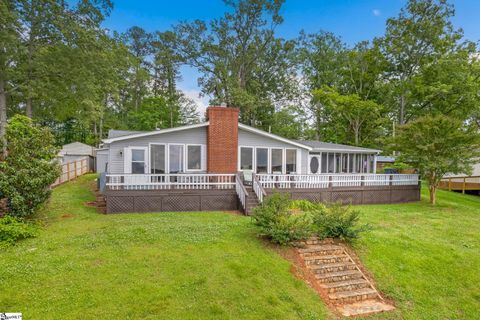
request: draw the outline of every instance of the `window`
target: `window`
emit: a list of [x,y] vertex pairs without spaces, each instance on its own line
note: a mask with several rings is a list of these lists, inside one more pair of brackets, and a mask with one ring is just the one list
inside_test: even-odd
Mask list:
[[342,154],[342,173],[348,173],[348,154]]
[[313,174],[317,173],[319,168],[319,164],[318,157],[314,156],[310,158],[310,172]]
[[335,161],[334,154],[332,153],[328,153],[328,173],[334,173],[335,162],[333,161]]
[[352,154],[349,154],[349,168],[348,172],[350,173],[354,173],[355,172],[354,163],[354,156],[356,155]]
[[164,174],[165,172],[165,145],[153,145],[153,143],[150,147],[150,156],[151,160],[150,164],[151,168],[150,170],[152,174]]
[[341,154],[336,153],[335,156],[335,171],[336,173],[340,173],[341,172],[342,164],[341,159],[342,161],[341,156]]
[[201,170],[201,161],[202,163],[201,154],[202,154],[201,150],[201,146],[197,145],[188,145],[187,148],[187,170]]
[[283,171],[283,149],[271,149],[271,172],[274,173],[282,173]]
[[256,151],[256,172],[259,173],[267,173],[268,171],[268,149],[266,148],[257,148]]
[[240,156],[240,170],[253,170],[253,148],[249,147],[241,147]]
[[132,155],[131,166],[132,166],[131,170],[132,174],[144,174],[145,172],[145,150],[133,149],[132,150]]
[[295,149],[286,149],[286,173],[288,174],[297,172],[297,163],[296,165],[297,159],[297,150]]
[[321,156],[321,173],[327,173],[327,162],[328,162],[327,158],[328,154],[326,153],[322,153]]
[[169,145],[169,173],[179,173],[184,171],[183,159],[184,155],[184,145]]
[[362,155],[360,154],[356,154],[356,173],[361,173],[361,169],[362,167],[361,163],[362,163],[361,159]]
[[373,155],[369,155],[369,165],[370,169],[369,171],[370,173],[374,173],[375,171],[375,164],[374,160],[375,156]]

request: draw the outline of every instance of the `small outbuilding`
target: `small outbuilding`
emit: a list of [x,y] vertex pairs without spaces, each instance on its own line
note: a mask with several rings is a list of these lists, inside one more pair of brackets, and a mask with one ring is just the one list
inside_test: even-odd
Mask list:
[[64,164],[82,160],[87,159],[88,165],[88,169],[90,170],[94,168],[94,162],[95,156],[94,151],[94,147],[80,142],[73,142],[68,144],[64,145],[58,154],[58,158],[62,165]]

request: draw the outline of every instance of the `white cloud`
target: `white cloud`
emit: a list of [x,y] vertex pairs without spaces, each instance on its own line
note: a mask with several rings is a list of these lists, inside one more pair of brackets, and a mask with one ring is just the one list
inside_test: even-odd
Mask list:
[[378,9],[373,9],[372,12],[374,16],[380,16],[381,15],[381,11]]
[[190,89],[188,90],[181,90],[184,94],[187,97],[193,100],[197,106],[197,109],[201,117],[203,117],[205,113],[209,103],[209,97],[206,96],[200,97],[200,90]]

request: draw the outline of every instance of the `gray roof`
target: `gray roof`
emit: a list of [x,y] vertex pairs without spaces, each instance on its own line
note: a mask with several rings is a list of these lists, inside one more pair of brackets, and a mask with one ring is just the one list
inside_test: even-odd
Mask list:
[[145,132],[147,131],[140,131],[124,130],[120,130],[110,129],[108,132],[108,139],[114,138],[131,135]]
[[87,144],[79,142],[71,142],[73,143],[66,144],[62,146],[62,151],[61,149],[58,153],[59,157],[67,155],[84,156],[93,156],[93,147]]
[[389,156],[378,156],[377,158],[377,162],[386,162],[391,163],[395,162],[396,158],[397,157]]
[[311,151],[322,151],[326,150],[331,151],[354,152],[377,153],[381,151],[381,150],[365,148],[361,147],[347,145],[331,143],[324,142],[312,140],[294,140],[297,142],[309,146],[314,149]]

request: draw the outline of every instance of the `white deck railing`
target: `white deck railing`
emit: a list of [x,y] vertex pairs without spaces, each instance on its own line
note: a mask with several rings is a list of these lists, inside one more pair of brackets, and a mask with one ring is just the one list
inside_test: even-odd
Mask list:
[[242,182],[241,178],[239,174],[238,173],[235,177],[235,189],[242,206],[243,209],[246,210],[246,205],[247,201],[248,193],[245,187]]
[[[252,186],[255,193],[261,203],[265,194],[264,189],[272,189],[276,188],[285,189],[295,188],[312,189],[319,189],[333,187],[387,186],[418,185],[420,177],[416,174],[304,174],[256,174],[253,179]],[[106,177],[106,185],[108,190],[150,190],[173,189],[235,189],[241,201],[246,190],[236,183],[236,174],[230,174],[115,174],[108,174]]]
[[312,189],[334,187],[349,187],[372,186],[379,186],[418,185],[419,177],[417,174],[310,174],[306,175],[296,174],[257,174],[256,176],[261,186],[266,189],[272,189],[277,188],[281,189],[298,188]]
[[106,177],[106,187],[110,190],[152,190],[175,189],[235,189],[235,174],[108,174]]

